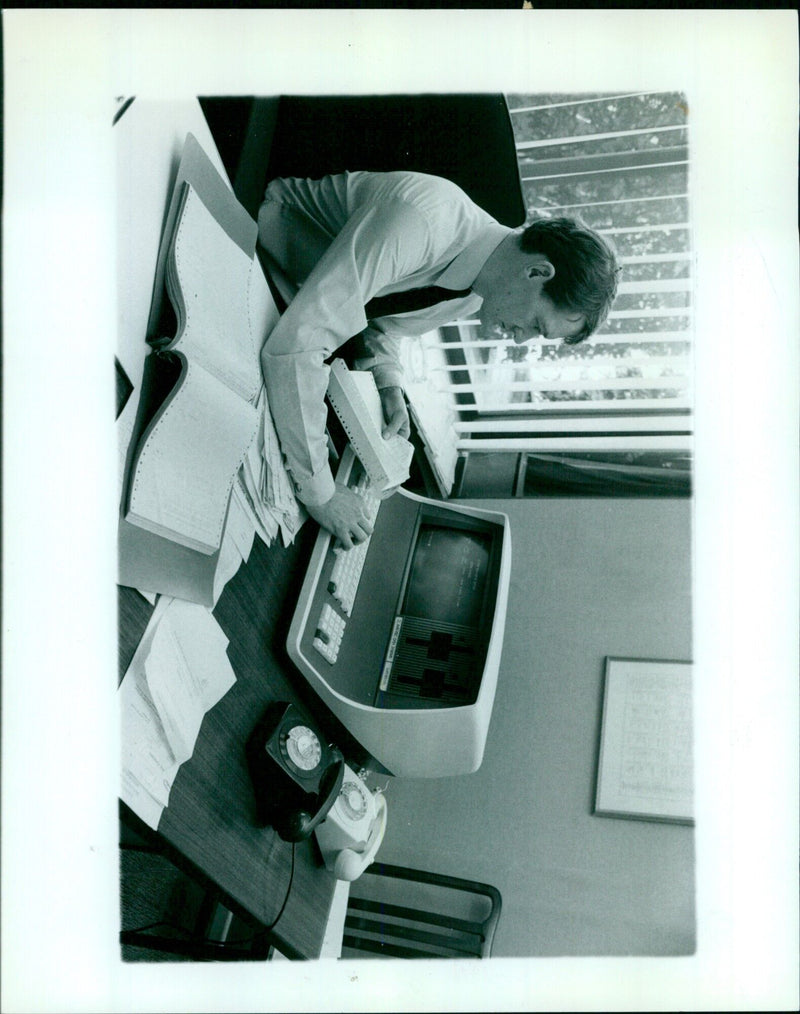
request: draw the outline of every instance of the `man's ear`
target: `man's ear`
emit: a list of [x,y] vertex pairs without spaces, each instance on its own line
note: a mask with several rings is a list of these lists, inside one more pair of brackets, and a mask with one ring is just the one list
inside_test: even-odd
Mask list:
[[539,278],[544,281],[548,281],[554,277],[555,273],[554,267],[547,257],[542,254],[532,254],[529,260],[526,269],[527,278]]

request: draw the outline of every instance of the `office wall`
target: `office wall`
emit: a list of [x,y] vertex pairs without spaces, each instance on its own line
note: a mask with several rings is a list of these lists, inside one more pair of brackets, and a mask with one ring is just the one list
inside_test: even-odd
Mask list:
[[483,764],[474,775],[439,780],[395,779],[388,785],[389,822],[381,859],[494,883],[503,894],[503,909],[494,952],[497,956],[687,954],[694,950],[694,845],[692,828],[653,822],[603,818],[592,815],[606,655],[672,659],[691,659],[691,502],[686,500],[481,500],[476,505],[504,510],[511,518],[513,545],[511,592],[501,671]]

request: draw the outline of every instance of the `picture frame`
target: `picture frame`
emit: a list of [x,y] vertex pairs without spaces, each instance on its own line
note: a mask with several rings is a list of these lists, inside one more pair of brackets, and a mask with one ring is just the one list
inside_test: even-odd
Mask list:
[[692,663],[684,661],[621,658],[608,656],[605,661],[605,681],[594,813],[600,816],[694,824],[692,714]]

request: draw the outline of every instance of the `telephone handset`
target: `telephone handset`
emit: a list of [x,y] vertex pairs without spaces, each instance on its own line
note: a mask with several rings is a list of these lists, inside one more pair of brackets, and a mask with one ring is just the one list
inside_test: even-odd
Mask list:
[[266,710],[249,737],[246,749],[247,762],[256,797],[257,820],[262,826],[271,825],[282,839],[289,842],[297,842],[308,838],[324,819],[338,797],[344,777],[345,765],[342,755],[336,747],[327,744],[321,733],[306,712],[296,705],[285,702],[273,702]]
[[341,880],[354,882],[373,861],[384,838],[387,821],[387,803],[384,795],[380,792],[373,794],[349,766],[345,765],[343,784],[325,819],[316,829],[316,837],[326,865]]

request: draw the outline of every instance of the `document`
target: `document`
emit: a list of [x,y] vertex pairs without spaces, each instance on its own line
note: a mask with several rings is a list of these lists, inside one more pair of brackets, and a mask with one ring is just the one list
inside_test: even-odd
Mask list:
[[172,753],[179,765],[191,757],[204,715],[214,706],[235,682],[235,676],[226,655],[228,641],[208,608],[173,598],[154,634],[149,653],[144,663],[148,687]]
[[284,545],[290,544],[306,517],[305,512],[297,500],[285,465],[267,400],[266,390],[263,385],[256,404],[259,414],[259,424],[255,439],[249,448],[239,472],[240,491],[253,518],[255,529],[268,546],[280,530]]
[[180,765],[191,757],[204,716],[235,683],[235,675],[227,657],[228,640],[208,608],[162,595],[119,689],[122,724],[122,766],[121,797],[150,827],[157,828]]
[[154,634],[171,599],[161,596],[118,691],[121,715],[122,773],[120,797],[149,827],[157,828],[162,812],[168,801],[169,794],[178,766],[167,742],[164,730],[147,686],[144,662],[150,650]]
[[237,477],[232,489],[225,528],[213,584],[213,601],[215,605],[228,582],[232,579],[243,562],[247,562],[251,551],[255,534],[255,527],[251,512],[242,502],[242,495],[239,485],[240,481]]

